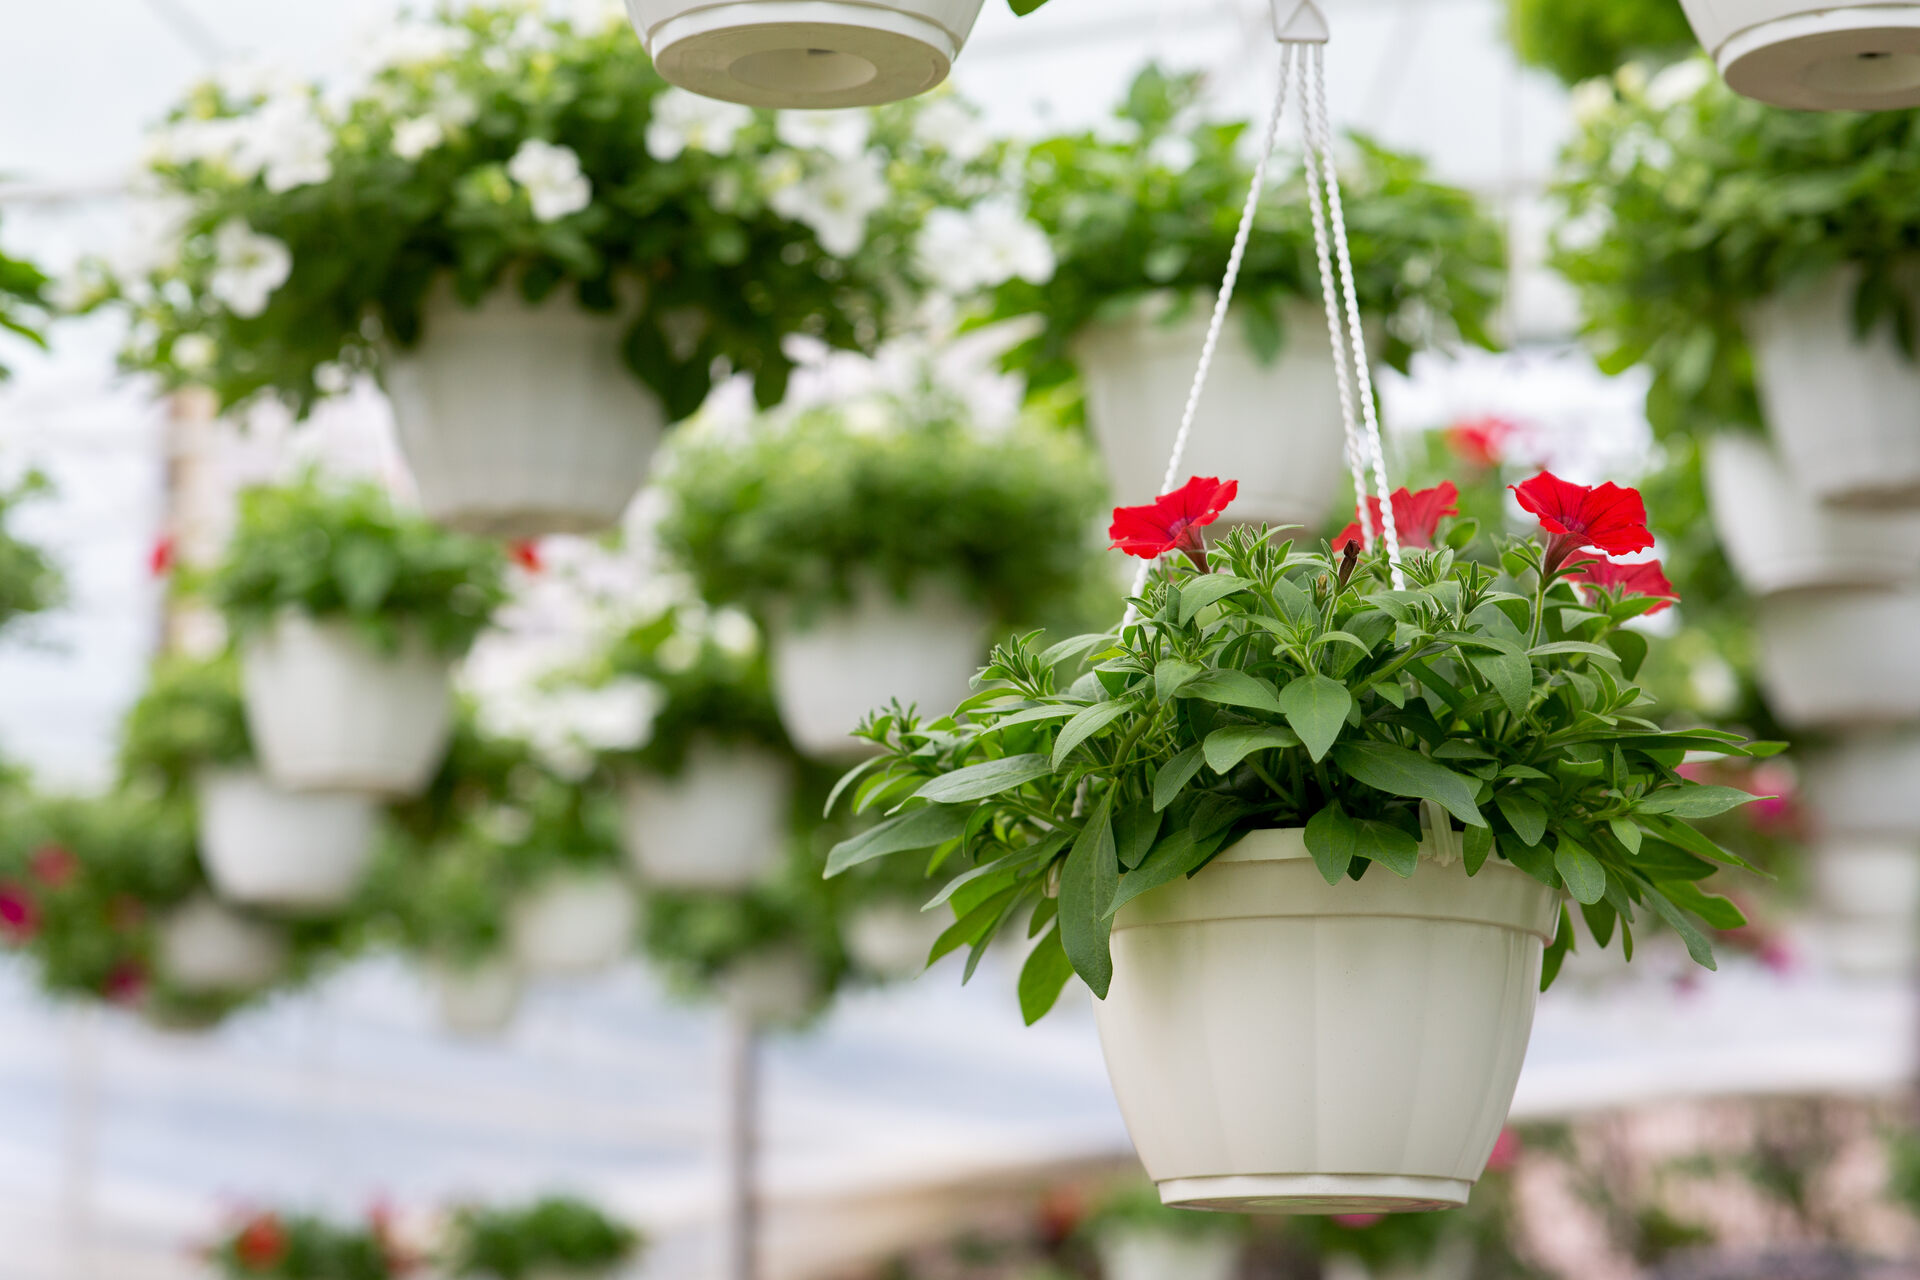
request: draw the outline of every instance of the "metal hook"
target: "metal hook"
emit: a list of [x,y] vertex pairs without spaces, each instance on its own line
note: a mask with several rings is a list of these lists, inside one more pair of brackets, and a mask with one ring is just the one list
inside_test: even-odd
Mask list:
[[1328,43],[1330,39],[1330,28],[1315,0],[1273,0],[1273,16],[1276,39],[1283,43]]

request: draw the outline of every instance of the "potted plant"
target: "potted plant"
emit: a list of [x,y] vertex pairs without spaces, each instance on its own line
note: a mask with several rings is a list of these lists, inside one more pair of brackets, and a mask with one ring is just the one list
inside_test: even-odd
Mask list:
[[[1220,214],[1243,205],[1252,171],[1243,149],[1246,124],[1200,121],[1199,76],[1171,76],[1151,66],[1135,80],[1112,128],[1125,142],[1089,133],[1052,137],[1026,156],[1026,203],[1052,240],[1057,264],[1048,280],[1011,279],[995,292],[995,317],[1039,316],[1042,330],[1011,356],[1040,390],[1060,383],[1077,370],[1085,388],[1087,422],[1105,458],[1115,497],[1131,501],[1158,492],[1234,239],[1235,221]],[[1244,519],[1315,526],[1332,511],[1345,475],[1337,388],[1304,181],[1288,179],[1265,195],[1203,402],[1211,427],[1193,435],[1185,462],[1202,473],[1230,470],[1249,477],[1238,514]],[[1495,223],[1467,192],[1431,182],[1422,163],[1355,137],[1341,168],[1360,307],[1380,324],[1368,336],[1380,359],[1404,370],[1414,350],[1451,336],[1435,327],[1440,316],[1473,343],[1492,345],[1486,329],[1505,279],[1503,239]]]
[[392,1280],[407,1270],[407,1263],[394,1245],[378,1215],[365,1228],[345,1227],[315,1216],[260,1212],[249,1214],[206,1251],[208,1260],[226,1280]]
[[1151,1186],[1128,1186],[1110,1193],[1078,1228],[1099,1259],[1101,1280],[1166,1280],[1169,1276],[1187,1280],[1239,1280],[1247,1235],[1247,1220],[1236,1216],[1187,1213],[1167,1208]]
[[1886,726],[1920,718],[1920,676],[1904,638],[1920,623],[1920,587],[1909,586],[1896,590],[1819,590],[1772,597],[1759,603],[1757,615],[1758,669],[1771,709],[1782,724],[1790,728]]
[[447,1273],[459,1280],[606,1280],[633,1262],[645,1248],[644,1236],[584,1201],[568,1197],[550,1197],[521,1208],[499,1209],[471,1206],[459,1209],[453,1217]]
[[524,976],[510,948],[507,923],[513,897],[512,877],[500,843],[465,827],[430,841],[402,833],[380,865],[379,897],[398,926],[398,937],[417,959],[429,985],[442,1027],[456,1035],[477,1037],[498,1034],[511,1024],[523,994]]
[[443,532],[421,519],[395,510],[387,496],[372,485],[330,486],[312,474],[287,487],[253,489],[242,495],[238,523],[224,560],[212,577],[211,594],[238,640],[247,724],[260,764],[274,783],[292,790],[356,791],[379,795],[410,795],[426,786],[445,753],[452,725],[448,665],[469,647],[502,597],[500,552],[491,546]]
[[[1582,128],[1565,155],[1557,193],[1567,210],[1556,234],[1555,265],[1580,291],[1589,335],[1609,371],[1644,363],[1653,377],[1647,412],[1659,434],[1766,426],[1793,481],[1828,505],[1884,509],[1920,503],[1920,367],[1914,363],[1913,207],[1902,184],[1915,181],[1901,163],[1920,121],[1911,114],[1813,115],[1775,110],[1733,95],[1698,59],[1676,64],[1651,79],[1630,70],[1582,94]],[[1763,201],[1742,194],[1762,191],[1792,195]]]
[[1339,1213],[1462,1204],[1492,1150],[1524,1056],[1535,996],[1574,943],[1569,896],[1601,945],[1655,919],[1676,932],[1699,963],[1713,963],[1706,927],[1738,927],[1739,911],[1697,885],[1717,862],[1738,862],[1687,824],[1753,799],[1746,791],[1695,784],[1676,772],[1689,750],[1736,756],[1771,751],[1709,729],[1662,730],[1633,680],[1649,641],[1625,624],[1666,602],[1658,565],[1610,560],[1651,547],[1640,496],[1610,484],[1588,489],[1544,473],[1515,488],[1543,531],[1481,560],[1472,523],[1447,524],[1442,493],[1395,493],[1405,589],[1392,589],[1383,555],[1362,553],[1359,527],[1310,547],[1242,528],[1208,549],[1200,531],[1226,513],[1236,486],[1202,477],[1148,507],[1115,511],[1114,545],[1144,558],[1184,557],[1154,577],[1125,626],[1043,649],[1032,635],[998,646],[974,696],[946,719],[878,712],[862,732],[883,751],[846,784],[856,809],[892,815],[832,850],[828,874],[894,854],[932,865],[956,920],[936,951],[981,951],[1013,920],[1038,938],[1019,981],[1025,1015],[1039,1018],[1075,972],[1093,989],[1111,1077],[1137,1148],[1169,1205]]
[[523,795],[480,818],[503,841],[506,861],[518,889],[508,915],[508,938],[517,964],[529,974],[559,976],[596,972],[618,963],[633,948],[638,918],[636,894],[622,863],[611,799],[544,775],[532,775]]
[[791,741],[810,756],[841,759],[859,746],[849,737],[868,708],[890,697],[923,707],[947,706],[964,696],[991,627],[1073,605],[1073,593],[1087,580],[1087,526],[1098,498],[1091,461],[1067,434],[1039,420],[989,431],[955,390],[936,385],[930,362],[906,375],[904,387],[873,386],[893,362],[833,372],[849,381],[868,380],[866,391],[737,426],[718,419],[692,424],[675,446],[656,535],[669,562],[690,574],[702,600],[746,607],[766,630],[775,701]]
[[1507,0],[1507,35],[1523,63],[1548,70],[1570,87],[1595,77],[1610,76],[1627,62],[1669,63],[1696,53],[1699,49],[1685,12],[1675,0]]

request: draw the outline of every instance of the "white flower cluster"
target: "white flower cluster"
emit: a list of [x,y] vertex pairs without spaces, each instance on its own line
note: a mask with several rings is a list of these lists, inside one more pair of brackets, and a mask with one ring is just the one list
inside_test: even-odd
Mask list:
[[930,213],[915,244],[918,266],[939,289],[958,297],[993,288],[1016,278],[1043,285],[1052,279],[1057,265],[1053,248],[1044,231],[1008,196],[986,199],[967,209],[939,208]]
[[236,219],[223,224],[214,236],[215,263],[208,287],[211,295],[236,316],[243,318],[257,317],[265,310],[272,296],[290,277],[293,265],[292,255],[285,243],[275,238],[257,233],[246,222]]
[[570,148],[534,138],[523,143],[507,167],[508,176],[528,192],[535,218],[542,223],[555,221],[586,209],[592,203],[592,184],[583,171],[579,156]]
[[186,119],[157,130],[148,140],[145,158],[149,166],[200,162],[216,164],[243,182],[259,177],[270,191],[278,194],[331,179],[334,130],[319,112],[318,104],[311,92],[296,90],[272,97],[248,113],[234,118]]

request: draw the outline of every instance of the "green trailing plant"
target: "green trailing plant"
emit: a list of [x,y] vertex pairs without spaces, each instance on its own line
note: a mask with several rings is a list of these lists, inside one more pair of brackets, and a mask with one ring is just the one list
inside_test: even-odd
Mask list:
[[[48,278],[33,264],[0,251],[0,331],[8,333],[44,350],[46,343],[42,328],[48,307],[46,295]],[[5,361],[0,361],[0,382],[6,381],[12,374]]]
[[644,1236],[583,1200],[552,1196],[520,1209],[465,1207],[456,1212],[452,1224],[452,1242],[447,1266],[450,1276],[475,1280],[529,1280],[559,1274],[586,1276],[610,1273],[631,1262],[644,1249]]
[[1507,0],[1507,33],[1523,63],[1547,70],[1568,85],[1613,73],[1621,67],[1636,60],[1659,64],[1670,63],[1698,51],[1698,43],[1679,0]]
[[391,1280],[406,1271],[406,1262],[388,1238],[381,1220],[375,1219],[364,1227],[342,1226],[320,1217],[260,1212],[249,1216],[208,1250],[208,1259],[227,1280]]
[[1661,434],[1761,425],[1743,316],[1753,305],[1847,269],[1857,270],[1852,317],[1858,333],[1891,332],[1910,359],[1918,349],[1913,274],[1920,240],[1920,112],[1836,113],[1781,111],[1733,94],[1704,59],[1692,59],[1648,78],[1632,69],[1583,90],[1582,125],[1565,154],[1555,192],[1566,208],[1555,234],[1554,265],[1580,292],[1588,338],[1608,373],[1642,363],[1653,373],[1648,415]]
[[63,578],[58,568],[44,550],[17,537],[9,527],[20,505],[48,494],[52,487],[40,472],[29,472],[9,488],[0,489],[0,628],[21,617],[46,611],[60,603],[64,594]]
[[[1208,549],[1199,532],[1228,506],[1238,486],[1200,478],[1151,506],[1115,512],[1115,546],[1144,558],[1185,557],[1153,578],[1124,626],[1043,648],[1031,634],[997,647],[970,699],[948,717],[925,722],[898,707],[874,714],[861,731],[881,752],[841,780],[855,810],[890,816],[831,851],[829,875],[884,856],[914,857],[947,884],[931,902],[956,918],[934,955],[971,947],[967,973],[1008,923],[1026,919],[1037,942],[1022,973],[1019,996],[1029,1021],[1041,1017],[1076,971],[1102,999],[1112,975],[1108,941],[1115,912],[1137,896],[1196,871],[1252,829],[1304,826],[1306,846],[1329,884],[1370,874],[1412,875],[1421,856],[1462,859],[1470,875],[1496,857],[1571,897],[1602,947],[1618,934],[1628,955],[1643,911],[1675,930],[1699,964],[1714,965],[1707,930],[1744,924],[1738,909],[1698,886],[1719,865],[1743,863],[1689,825],[1754,799],[1745,790],[1696,784],[1677,771],[1689,752],[1751,757],[1779,749],[1706,728],[1662,728],[1634,677],[1650,646],[1628,623],[1672,602],[1658,564],[1608,560],[1652,547],[1639,494],[1610,485],[1587,489],[1543,473],[1515,489],[1542,524],[1540,537],[1499,542],[1496,566],[1462,556],[1479,535],[1439,490],[1393,495],[1406,586],[1392,585],[1383,553],[1362,554],[1358,527],[1314,548],[1243,528]],[[1551,983],[1575,937],[1565,907],[1542,974]]]
[[[1246,122],[1210,123],[1199,119],[1200,78],[1148,68],[1135,80],[1117,115],[1124,142],[1091,132],[1048,138],[1026,156],[1026,198],[1031,215],[1051,237],[1057,264],[1049,281],[1009,280],[994,295],[994,317],[1039,316],[1045,322],[1038,336],[1011,354],[1042,390],[1072,377],[1071,344],[1090,324],[1127,315],[1155,294],[1172,294],[1169,322],[1211,304],[1227,266],[1252,173],[1245,151]],[[1360,307],[1384,325],[1383,357],[1403,370],[1414,350],[1454,336],[1491,347],[1489,327],[1507,272],[1500,228],[1472,194],[1430,180],[1423,162],[1351,135],[1340,173]],[[1284,304],[1293,299],[1321,306],[1321,290],[1306,185],[1297,170],[1276,180],[1261,203],[1234,299],[1253,349],[1265,359],[1276,358],[1288,339]]]
[[398,511],[384,491],[368,482],[334,486],[311,474],[292,485],[251,489],[241,496],[238,522],[224,559],[212,575],[209,594],[238,636],[265,629],[283,612],[294,611],[320,621],[343,621],[376,647],[390,651],[414,635],[440,654],[457,657],[468,649],[504,597],[502,552],[492,544],[448,533],[419,516]]
[[254,758],[243,706],[237,665],[228,654],[212,659],[165,658],[155,665],[146,691],[130,710],[123,725],[119,761],[123,783],[149,786],[176,798],[190,794],[197,774],[207,767],[246,767]]

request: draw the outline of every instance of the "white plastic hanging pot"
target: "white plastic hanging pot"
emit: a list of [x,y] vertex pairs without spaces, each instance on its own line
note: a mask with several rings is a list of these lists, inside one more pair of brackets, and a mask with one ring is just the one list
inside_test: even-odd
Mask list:
[[1715,60],[1730,86],[1740,94],[1782,107],[1819,110],[1886,110],[1920,105],[1920,5],[1893,3],[1833,4],[1807,0],[1682,0],[1682,5],[1700,41]]
[[1148,1227],[1121,1227],[1103,1232],[1095,1244],[1103,1280],[1237,1280],[1244,1248],[1238,1239],[1224,1235],[1183,1235]]
[[609,871],[559,872],[534,888],[513,907],[510,923],[513,956],[524,971],[537,976],[566,976],[594,973],[617,964],[629,951],[637,919],[637,904],[632,886],[621,872]]
[[734,1017],[759,1027],[785,1027],[801,1024],[817,1005],[821,987],[812,960],[797,948],[776,947],[738,959],[719,979],[717,986],[723,1003]]
[[1819,840],[1813,851],[1814,882],[1823,920],[1815,933],[1828,960],[1845,972],[1885,976],[1901,975],[1911,968],[1920,931],[1920,840],[1883,837],[1831,836]]
[[1744,586],[1756,597],[1808,587],[1895,587],[1920,577],[1920,514],[1864,511],[1826,505],[1813,498],[1795,482],[1765,441],[1750,436],[1726,434],[1713,439],[1707,454],[1706,480],[1713,520],[1723,546]]
[[471,310],[443,286],[426,307],[419,346],[389,358],[384,376],[401,444],[427,514],[443,525],[475,534],[517,538],[598,531],[614,527],[641,486],[665,424],[661,401],[624,365],[621,350],[628,321],[621,316],[587,312],[564,289],[532,307],[512,288],[500,288]]
[[916,902],[871,902],[850,912],[841,936],[848,955],[858,969],[877,978],[889,980],[912,979],[926,968],[930,951],[952,921],[951,914],[943,911],[922,912]]
[[629,14],[660,74],[670,82],[705,96],[767,108],[834,108],[875,105],[920,95],[945,81],[976,21],[985,0],[626,0]]
[[196,779],[199,848],[209,878],[222,897],[244,905],[299,911],[321,911],[346,905],[355,894],[372,851],[378,811],[372,799],[351,793],[293,792],[278,788],[256,769],[206,769]]
[[1769,702],[1782,723],[1794,728],[1882,725],[1920,718],[1920,664],[1914,661],[1916,636],[1920,636],[1920,588],[1896,591],[1834,591],[1808,592],[1760,601],[1758,613],[1759,673]]
[[1477,875],[1424,858],[1407,881],[1375,866],[1360,882],[1325,883],[1296,828],[1253,832],[1195,876],[1142,895],[1117,913],[1112,937],[1113,975],[1108,998],[1095,1006],[1110,1077],[1135,1147],[1166,1204],[1244,1212],[1345,1213],[1453,1207],[1467,1202],[1505,1123],[1530,1035],[1544,948],[1558,926],[1559,894],[1505,863],[1490,860]]
[[471,964],[435,963],[430,974],[441,1025],[455,1035],[476,1037],[497,1035],[510,1026],[519,1008],[524,986],[521,973],[509,959],[502,957]]
[[[1229,313],[1201,403],[1202,428],[1192,433],[1176,484],[1188,475],[1233,478],[1240,484],[1232,515],[1238,520],[1316,527],[1328,514],[1347,474],[1342,451],[1342,419],[1331,346],[1323,311],[1302,301],[1284,306],[1284,347],[1272,364],[1262,364],[1245,335],[1242,311]],[[1197,303],[1179,321],[1161,323],[1151,303],[1125,319],[1092,324],[1074,343],[1074,356],[1086,387],[1088,423],[1105,459],[1117,504],[1147,503],[1158,496],[1210,322],[1210,309]]]
[[1802,789],[1823,835],[1877,836],[1920,840],[1920,731],[1905,729],[1848,734],[1836,744],[1806,757]]
[[787,848],[794,775],[788,762],[760,749],[704,741],[694,744],[681,775],[670,778],[646,774],[630,775],[623,788],[622,829],[624,848],[646,882],[657,887],[685,890],[729,891],[749,888],[779,867]]
[[867,715],[895,700],[916,706],[926,720],[946,715],[971,693],[970,682],[984,655],[988,617],[946,589],[928,585],[904,602],[873,586],[862,591],[853,605],[829,609],[802,623],[774,626],[769,646],[776,701],[789,737],[808,755],[830,759],[859,755],[862,744],[849,736]]
[[248,727],[262,767],[275,784],[294,790],[360,791],[382,795],[412,795],[426,788],[445,753],[453,727],[448,663],[413,638],[392,654],[379,652],[343,623],[321,623],[290,611],[242,645],[242,678]]
[[1877,326],[1863,341],[1855,338],[1851,308],[1859,271],[1850,268],[1836,271],[1807,287],[1790,290],[1752,308],[1746,319],[1758,389],[1765,416],[1789,473],[1810,495],[1829,503],[1881,509],[1920,505],[1920,366],[1905,358],[1887,325]]
[[286,942],[276,927],[242,915],[206,896],[194,899],[172,912],[158,925],[157,966],[162,979],[187,992],[215,994],[237,994],[258,990],[278,978],[286,964]]

